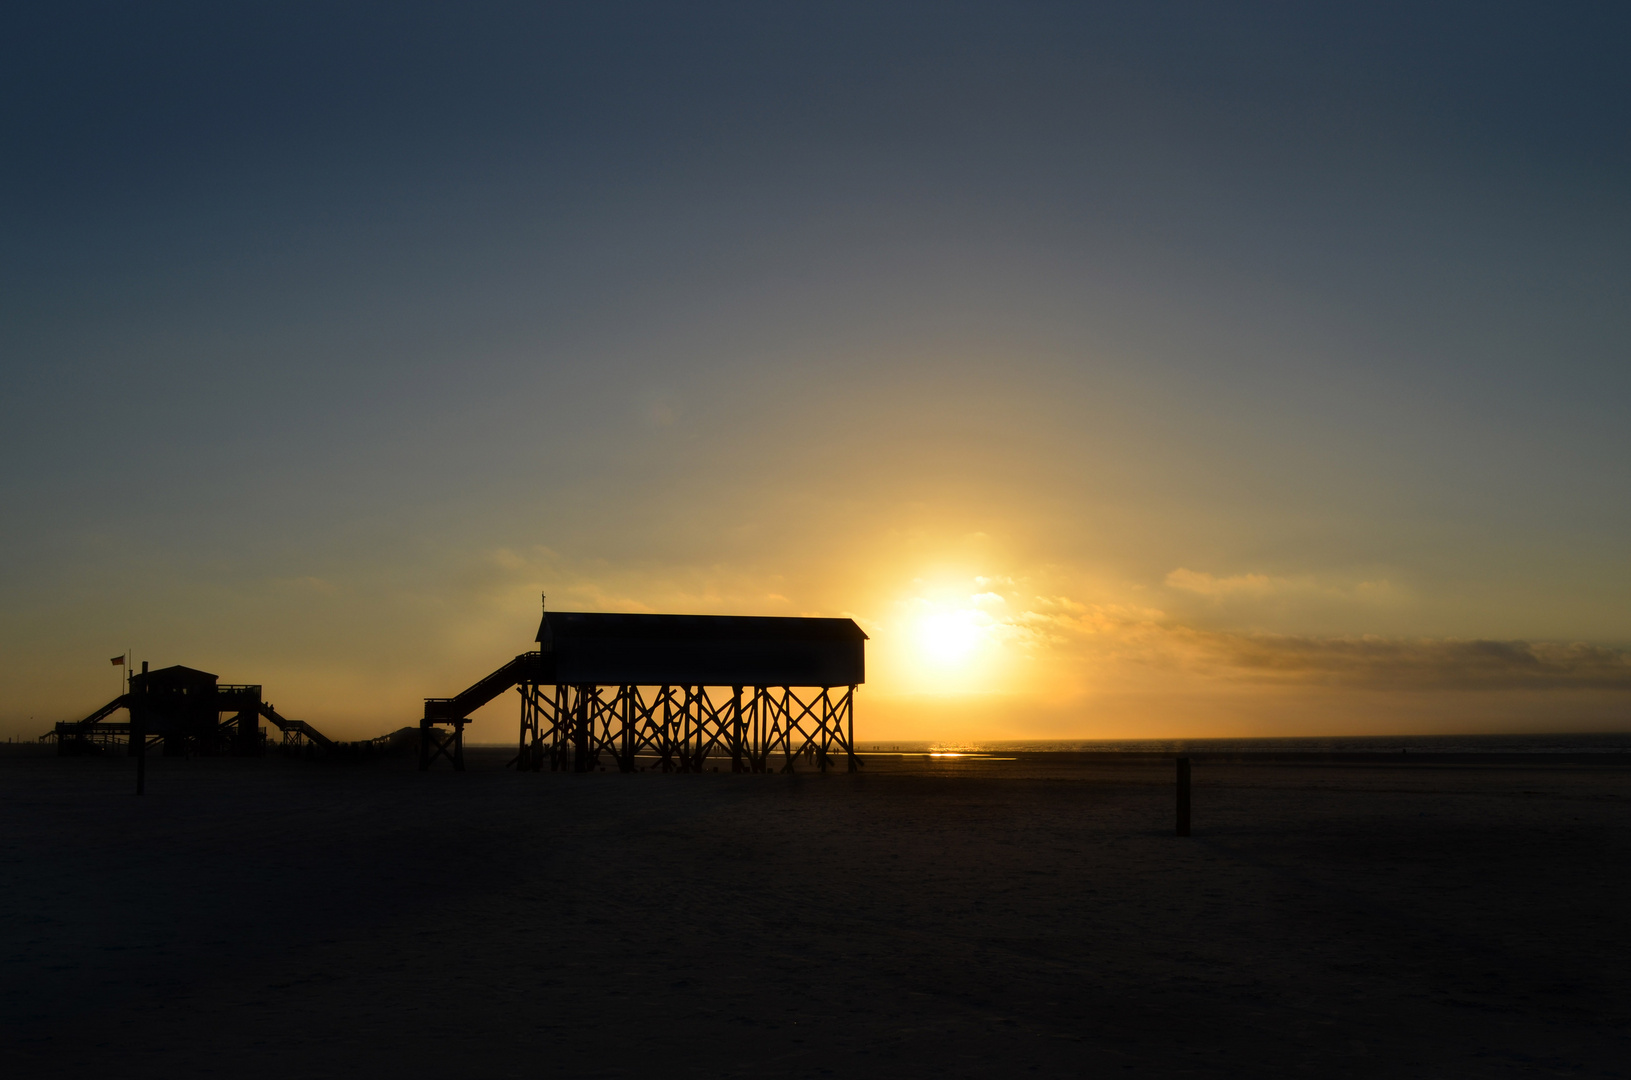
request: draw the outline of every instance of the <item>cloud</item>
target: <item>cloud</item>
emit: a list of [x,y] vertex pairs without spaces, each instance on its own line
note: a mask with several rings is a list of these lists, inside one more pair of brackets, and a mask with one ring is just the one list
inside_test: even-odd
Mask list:
[[1195,628],[1157,609],[1129,605],[1082,603],[1063,596],[1037,597],[1019,612],[1000,621],[1010,641],[1075,662],[1120,663],[1237,683],[1325,685],[1367,689],[1441,690],[1562,689],[1631,691],[1631,650],[1579,642],[1435,638],[1287,635]]
[[1168,572],[1163,582],[1170,588],[1218,600],[1231,597],[1267,598],[1271,597],[1311,599],[1321,598],[1368,603],[1385,603],[1403,598],[1389,581],[1365,581],[1352,584],[1336,584],[1320,581],[1310,576],[1278,577],[1256,573],[1248,573],[1222,577],[1181,567]]
[[1202,667],[1264,681],[1320,682],[1377,688],[1420,689],[1546,689],[1550,688],[1631,690],[1631,652],[1583,643],[1440,639],[1394,639],[1375,637],[1322,637],[1178,631],[1188,641]]
[[1032,596],[1022,609],[1010,614],[999,614],[989,605],[982,610],[993,638],[1016,644],[1030,651],[1066,648],[1089,641],[1094,651],[1123,649],[1139,639],[1162,633],[1165,614],[1158,610],[1128,605],[1082,603],[1063,596]]
[[1240,593],[1264,594],[1274,591],[1285,584],[1262,574],[1247,574],[1218,578],[1209,573],[1192,571],[1185,568],[1177,568],[1167,574],[1165,583],[1170,587],[1208,596],[1221,596]]

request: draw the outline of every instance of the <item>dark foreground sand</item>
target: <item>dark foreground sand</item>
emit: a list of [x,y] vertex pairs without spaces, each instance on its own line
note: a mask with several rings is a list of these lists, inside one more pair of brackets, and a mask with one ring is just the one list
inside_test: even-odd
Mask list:
[[400,761],[345,767],[295,761],[154,761],[147,798],[132,798],[130,762],[0,755],[0,1030],[7,1076],[993,1076],[1000,1075],[1631,1076],[1631,769],[1582,766],[1196,765],[1196,836],[1171,836],[1172,766],[1030,760],[905,769],[880,760],[863,776],[512,775],[492,753],[473,754],[472,772],[419,774]]

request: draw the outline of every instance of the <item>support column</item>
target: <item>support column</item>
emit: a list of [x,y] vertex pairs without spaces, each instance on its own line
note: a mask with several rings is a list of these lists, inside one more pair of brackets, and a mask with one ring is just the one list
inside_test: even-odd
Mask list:
[[532,690],[533,710],[536,728],[533,738],[532,755],[530,759],[530,770],[536,772],[542,769],[545,757],[550,754],[550,743],[545,741],[544,726],[547,720],[551,730],[550,740],[556,738],[553,734],[555,722],[544,686],[533,683]]
[[517,752],[514,762],[517,773],[527,770],[529,765],[529,751],[531,744],[536,743],[536,717],[530,692],[533,688],[528,682],[518,684],[517,689],[521,699],[518,744]]
[[129,732],[130,750],[137,758],[136,794],[141,797],[145,791],[145,766],[149,712],[147,705],[147,687],[148,661],[142,661],[143,684],[139,694],[132,691],[129,704],[130,726]]
[[543,739],[542,728],[545,708],[543,687],[535,683],[530,685],[534,726],[530,767],[533,772],[541,771],[544,756],[546,751]]
[[[698,772],[702,769],[700,718],[700,708],[694,688],[690,686],[684,687],[685,701],[682,717],[684,744],[683,758],[686,772]],[[693,710],[699,714],[694,717]]]
[[634,688],[629,685],[619,687],[621,732],[618,741],[619,748],[618,759],[620,772],[628,773],[634,771],[635,745]]
[[672,687],[665,685],[660,688],[662,700],[662,714],[660,768],[664,773],[674,771],[673,757],[675,749],[672,702]]
[[571,730],[570,687],[563,684],[556,684],[553,707],[554,725],[551,753],[551,771],[564,771],[566,767],[566,758]]
[[691,687],[685,686],[680,688],[684,696],[679,718],[679,743],[680,771],[687,773],[696,771],[692,758],[691,714],[692,702]]
[[732,726],[731,753],[732,757],[732,773],[739,773],[744,771],[743,761],[744,741],[741,702],[742,686],[733,687]]
[[[782,718],[782,737],[785,759],[782,771],[790,774],[796,771],[796,758],[803,753],[808,742],[799,723],[793,717],[791,710],[792,700],[788,700],[784,708]],[[795,746],[794,739],[795,730],[798,734],[798,741]],[[787,694],[791,698],[790,687]]]
[[820,736],[817,748],[818,768],[824,774],[829,764],[829,752],[831,744],[833,718],[833,711],[829,687],[822,687],[821,704]]
[[589,712],[590,686],[579,685],[575,688],[576,694],[573,729],[574,745],[574,773],[581,773],[589,771],[589,727],[591,720]]
[[784,686],[782,690],[782,697],[779,705],[774,704],[775,698],[767,689],[766,698],[773,703],[772,707],[776,709],[779,716],[779,724],[782,734],[782,740],[785,759],[783,771],[791,773],[795,768],[794,764],[795,750],[792,743],[792,732],[796,724],[792,707],[793,701],[790,687]]
[[843,705],[847,727],[847,743],[846,747],[848,768],[848,772],[856,772],[858,767],[854,749],[853,712],[853,697],[855,688],[852,684],[847,690],[843,700]]
[[259,726],[259,692],[257,689],[254,704],[248,704],[241,708],[234,720],[232,752],[234,756],[254,756],[260,753]]

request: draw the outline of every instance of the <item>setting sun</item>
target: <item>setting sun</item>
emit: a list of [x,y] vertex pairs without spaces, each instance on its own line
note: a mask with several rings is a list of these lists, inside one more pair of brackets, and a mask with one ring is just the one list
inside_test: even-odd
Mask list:
[[929,612],[920,619],[916,628],[916,636],[920,650],[928,658],[940,664],[952,664],[968,659],[979,644],[980,631],[976,621],[979,614],[971,609]]

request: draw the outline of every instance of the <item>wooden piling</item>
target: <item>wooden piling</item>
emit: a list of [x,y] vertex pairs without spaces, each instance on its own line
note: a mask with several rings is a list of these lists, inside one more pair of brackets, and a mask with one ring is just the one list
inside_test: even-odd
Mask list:
[[148,661],[143,661],[142,666],[143,681],[140,700],[131,702],[130,715],[129,738],[136,741],[135,749],[137,757],[136,795],[143,796],[145,792],[145,761],[147,746],[147,724],[148,714],[146,697],[148,689],[146,677],[149,672]]

